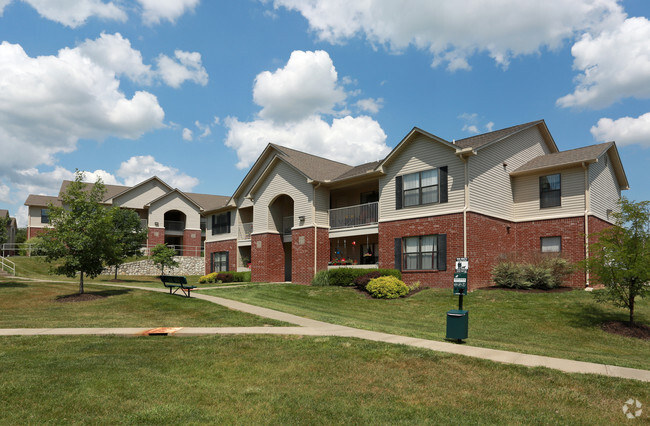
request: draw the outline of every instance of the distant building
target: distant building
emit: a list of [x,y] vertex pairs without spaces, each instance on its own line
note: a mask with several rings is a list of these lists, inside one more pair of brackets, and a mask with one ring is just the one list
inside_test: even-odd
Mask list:
[[7,226],[7,235],[8,237],[5,243],[7,249],[0,251],[0,255],[11,255],[15,254],[15,247],[14,245],[16,241],[17,225],[16,219],[14,217],[10,217],[8,210],[0,209],[0,218],[10,218],[9,222]]
[[[147,247],[152,247],[160,243],[165,243],[175,248],[179,254],[187,256],[200,256],[205,238],[205,219],[200,215],[205,211],[220,208],[226,203],[229,197],[204,194],[186,193],[172,187],[155,176],[131,187],[107,184],[103,202],[106,206],[118,206],[136,211],[141,219],[142,225],[148,229]],[[28,238],[36,236],[49,226],[48,204],[61,206],[61,195],[72,181],[63,181],[58,196],[29,195],[25,203],[28,207]]]

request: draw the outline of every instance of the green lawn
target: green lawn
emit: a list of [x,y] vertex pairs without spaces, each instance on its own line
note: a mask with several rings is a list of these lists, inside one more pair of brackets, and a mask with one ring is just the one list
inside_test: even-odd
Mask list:
[[62,283],[32,282],[1,278],[0,283],[0,328],[87,327],[118,327],[209,326],[213,327],[232,326],[290,325],[281,322],[231,310],[202,300],[140,290],[123,289],[90,284],[86,284],[86,293],[106,297],[93,301],[63,303],[56,300],[64,296],[79,292],[77,283]]
[[[648,383],[591,375],[572,375],[541,368],[531,369],[406,347],[351,339],[266,336],[147,337],[134,338],[85,336],[0,337],[0,397],[4,407],[0,412],[0,424],[81,423],[106,424],[130,423],[147,424],[424,424],[617,424],[627,422],[621,409],[627,399],[634,398],[646,404],[650,399]],[[648,421],[645,409],[641,421]]]
[[[561,293],[522,293],[499,290],[478,290],[465,297],[465,308],[469,310],[469,345],[645,369],[650,369],[650,341],[617,336],[602,331],[599,326],[602,321],[627,320],[626,311],[594,302],[592,293],[581,291]],[[212,294],[319,320],[353,327],[436,340],[445,339],[446,311],[457,308],[458,298],[452,295],[450,290],[426,289],[408,298],[392,300],[371,299],[351,288],[290,285],[275,285],[241,288],[206,290],[206,294]],[[636,316],[639,322],[650,323],[650,300],[638,300]]]

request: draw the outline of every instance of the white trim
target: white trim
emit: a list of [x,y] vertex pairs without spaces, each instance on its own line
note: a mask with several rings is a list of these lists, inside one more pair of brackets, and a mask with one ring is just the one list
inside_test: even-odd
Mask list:
[[329,230],[329,238],[339,238],[343,237],[364,235],[371,234],[378,234],[378,224],[373,224],[360,227],[350,228],[340,228],[333,230]]

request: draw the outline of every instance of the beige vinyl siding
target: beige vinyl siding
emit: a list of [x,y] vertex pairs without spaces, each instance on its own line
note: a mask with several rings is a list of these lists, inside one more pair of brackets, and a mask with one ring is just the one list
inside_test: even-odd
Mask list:
[[[230,233],[225,233],[212,235],[212,223],[214,215],[210,215],[206,217],[206,242],[229,240],[236,239],[238,236],[238,227],[236,224],[235,216],[238,216],[236,210],[232,208],[231,212],[230,223]],[[223,211],[217,214],[223,214],[228,211]]]
[[28,226],[38,228],[47,227],[51,226],[49,224],[41,223],[41,209],[47,209],[47,206],[29,206],[28,211]]
[[[536,126],[516,134],[509,138],[479,150],[477,155],[469,158],[470,192],[469,210],[490,216],[508,220],[514,220],[513,190],[509,173],[536,157],[546,154],[550,151]],[[503,166],[504,161],[508,166]]]
[[590,213],[604,220],[612,222],[614,217],[607,217],[607,210],[618,211],[617,202],[621,195],[621,191],[614,173],[611,160],[606,152],[599,158],[597,162],[589,165],[590,195],[591,206],[590,207]]
[[315,224],[322,226],[329,226],[329,209],[330,191],[328,188],[320,187],[315,190],[315,203],[316,210]]
[[113,205],[133,209],[141,209],[148,203],[160,197],[169,192],[169,189],[155,180],[152,180],[140,186],[136,187],[121,195],[113,199]]
[[313,186],[307,182],[306,177],[290,166],[283,161],[279,161],[267,175],[264,181],[254,195],[255,200],[254,202],[253,225],[254,233],[268,232],[269,231],[274,232],[276,230],[270,228],[269,223],[274,222],[270,216],[269,207],[278,196],[283,195],[287,195],[293,199],[294,205],[293,218],[294,216],[294,227],[299,225],[298,216],[305,216],[305,224],[312,223],[312,208]]
[[[514,198],[515,220],[520,221],[578,216],[584,214],[584,169],[578,168],[566,169],[554,172],[545,172],[541,174],[518,176],[514,178]],[[539,177],[549,175],[556,173],[561,173],[561,206],[540,209]]]
[[[385,170],[386,175],[381,177],[379,183],[379,220],[383,221],[430,216],[462,211],[464,204],[464,166],[462,162],[455,154],[455,150],[422,135],[414,140],[400,152],[398,156],[387,165]],[[396,196],[395,191],[395,176],[441,167],[448,166],[448,202],[406,207],[398,210],[395,209]]]
[[158,222],[161,228],[164,227],[164,216],[167,211],[176,210],[183,212],[186,217],[185,229],[200,230],[200,211],[198,207],[176,192],[174,192],[167,196],[158,200],[149,207],[149,216],[148,220],[150,226],[154,226],[155,222]]

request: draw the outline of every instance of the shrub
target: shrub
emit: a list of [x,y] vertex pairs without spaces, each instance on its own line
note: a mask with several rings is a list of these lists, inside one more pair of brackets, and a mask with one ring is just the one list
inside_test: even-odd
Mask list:
[[419,281],[417,281],[411,284],[407,284],[408,288],[409,288],[409,292],[411,292],[416,290],[420,288],[421,284]]
[[405,283],[393,276],[383,276],[372,280],[367,284],[366,289],[371,296],[375,298],[379,298],[392,299],[401,297],[407,295],[409,291],[409,287]]
[[218,273],[216,278],[218,282],[224,283],[228,283],[233,282],[233,277],[232,273],[226,272],[222,272]]
[[550,269],[540,265],[528,264],[523,266],[522,277],[522,282],[520,288],[549,289],[553,287],[552,277]]
[[42,255],[38,247],[42,242],[42,238],[35,236],[25,241],[25,244],[31,244],[31,253],[26,246],[22,246],[18,251],[19,256],[27,256],[28,252],[32,256],[38,256]]
[[217,274],[218,273],[211,273],[200,277],[198,281],[199,284],[210,283],[215,283]]
[[356,278],[354,281],[354,285],[361,290],[366,290],[366,285],[373,279],[378,278],[382,276],[381,272],[377,270],[374,271],[370,272],[369,272]]
[[379,271],[382,276],[393,276],[401,280],[401,272],[394,269],[375,269],[365,268],[361,269],[353,268],[335,268],[337,269],[326,270],[322,270],[316,273],[311,283],[315,286],[351,286],[355,285],[355,279],[366,274]]
[[233,277],[233,282],[250,282],[251,280],[251,273],[250,271],[246,271],[244,272],[231,272],[231,273]]
[[518,286],[522,285],[522,269],[520,265],[513,262],[501,262],[494,266],[492,270],[492,276],[493,280],[498,287],[515,288],[521,288]]
[[559,287],[563,284],[565,279],[572,273],[574,269],[572,265],[565,258],[559,257],[547,257],[542,261],[544,266],[550,269],[550,271],[552,278],[552,288]]

